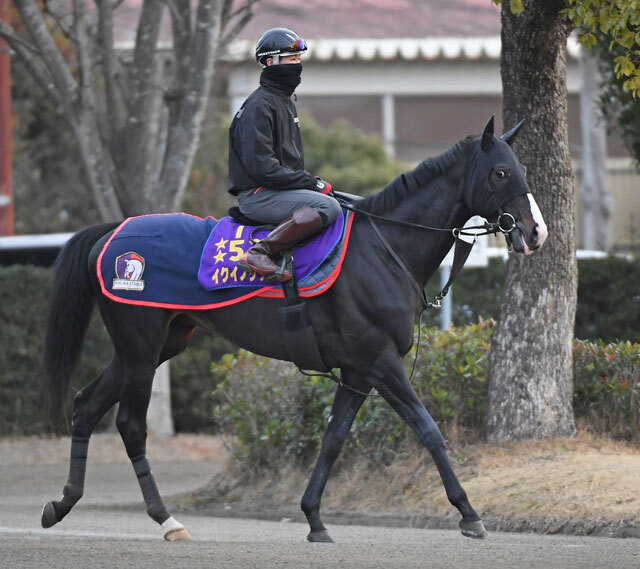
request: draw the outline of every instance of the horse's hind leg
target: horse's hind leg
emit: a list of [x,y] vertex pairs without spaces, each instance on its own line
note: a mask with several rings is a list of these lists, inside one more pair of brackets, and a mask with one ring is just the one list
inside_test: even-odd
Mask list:
[[[324,435],[320,454],[309,483],[302,499],[301,507],[307,518],[310,528],[307,539],[312,542],[333,542],[321,520],[319,512],[322,494],[332,467],[339,454],[356,415],[367,395],[357,393],[347,388],[339,386],[336,393],[327,427]],[[366,394],[371,388],[367,383],[359,381],[353,374],[348,374],[343,371],[343,382]]]
[[94,428],[107,411],[118,401],[121,384],[121,369],[117,356],[114,356],[110,364],[97,379],[76,394],[74,399],[71,434],[72,438],[69,476],[60,501],[47,502],[42,511],[41,523],[44,528],[49,528],[63,519],[83,495],[87,456],[89,440]]
[[385,399],[405,422],[413,429],[421,443],[429,450],[443,482],[449,502],[458,509],[462,516],[459,526],[463,534],[468,537],[483,538],[487,533],[480,518],[470,503],[466,493],[456,477],[446,452],[445,442],[436,424],[417,396],[404,371],[400,357],[392,349],[382,353],[372,365],[370,380],[371,384]]
[[176,353],[176,347],[172,346],[167,349],[162,349],[170,335],[162,313],[156,312],[153,318],[144,318],[144,330],[139,331],[135,342],[132,338],[127,342],[120,340],[116,348],[119,352],[123,362],[124,377],[116,423],[131,461],[143,495],[148,515],[163,527],[165,540],[175,540],[190,539],[186,529],[167,512],[159,492],[146,455],[146,416],[151,394],[152,382],[161,354]]

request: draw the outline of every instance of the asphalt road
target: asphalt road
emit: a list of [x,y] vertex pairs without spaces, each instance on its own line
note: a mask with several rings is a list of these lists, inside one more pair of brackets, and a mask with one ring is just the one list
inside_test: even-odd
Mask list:
[[[188,528],[193,541],[176,543],[164,542],[159,527],[145,514],[132,468],[126,464],[89,464],[85,497],[62,523],[48,530],[40,528],[40,510],[46,501],[59,497],[66,475],[66,466],[57,466],[0,465],[0,567],[4,569],[51,568],[78,569],[122,567],[151,568],[167,567],[220,569],[321,568],[353,569],[376,568],[480,568],[503,569],[519,567],[538,569],[640,569],[640,540],[494,533],[482,542],[465,538],[455,531],[331,525],[330,530],[336,544],[313,544],[306,542],[307,525],[285,521],[275,522],[176,514],[176,518]],[[152,464],[160,488],[164,495],[193,488],[205,481],[219,465],[213,462],[159,463]],[[138,509],[112,507],[117,503],[140,503]]]

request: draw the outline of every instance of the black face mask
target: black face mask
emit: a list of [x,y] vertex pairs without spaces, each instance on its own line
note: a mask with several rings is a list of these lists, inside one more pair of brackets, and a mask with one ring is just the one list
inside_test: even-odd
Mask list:
[[267,67],[263,69],[261,79],[261,84],[273,85],[280,88],[291,95],[301,81],[302,63],[295,64],[280,64]]

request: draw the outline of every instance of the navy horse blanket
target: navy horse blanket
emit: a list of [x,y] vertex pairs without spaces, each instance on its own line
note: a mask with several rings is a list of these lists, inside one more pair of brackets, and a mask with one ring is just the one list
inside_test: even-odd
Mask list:
[[[127,304],[176,309],[211,309],[231,305],[253,297],[284,298],[281,283],[267,284],[258,275],[249,275],[237,268],[237,261],[251,245],[251,239],[263,238],[269,231],[238,224],[228,217],[218,220],[212,217],[202,218],[182,213],[169,214],[153,214],[129,218],[116,228],[102,249],[97,262],[97,275],[103,295],[114,301]],[[300,296],[305,297],[316,296],[328,290],[338,277],[344,258],[354,216],[350,215],[341,216],[322,233],[294,250],[293,258]]]

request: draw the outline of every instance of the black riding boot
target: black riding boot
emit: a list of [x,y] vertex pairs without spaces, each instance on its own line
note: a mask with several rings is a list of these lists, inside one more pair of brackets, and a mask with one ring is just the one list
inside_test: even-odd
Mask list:
[[265,278],[266,282],[278,281],[283,282],[289,280],[292,275],[286,270],[280,279],[274,275],[279,268],[274,261],[281,252],[290,248],[309,237],[320,232],[323,226],[322,219],[319,213],[313,208],[306,206],[294,212],[292,216],[280,224],[263,239],[246,251],[238,263],[238,267],[244,271],[251,274],[256,273]]

